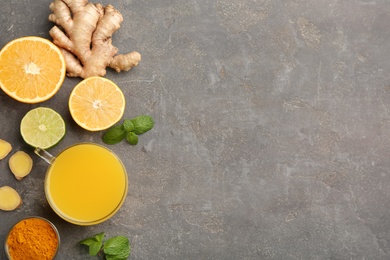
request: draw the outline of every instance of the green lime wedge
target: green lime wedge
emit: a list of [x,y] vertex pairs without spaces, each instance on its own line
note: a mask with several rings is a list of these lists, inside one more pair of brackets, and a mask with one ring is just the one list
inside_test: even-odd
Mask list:
[[38,147],[43,149],[47,149],[54,146],[61,141],[64,136],[66,131],[64,119],[57,112],[52,109],[45,107],[39,107],[28,111],[21,121],[20,130],[23,138],[25,142],[33,147]]

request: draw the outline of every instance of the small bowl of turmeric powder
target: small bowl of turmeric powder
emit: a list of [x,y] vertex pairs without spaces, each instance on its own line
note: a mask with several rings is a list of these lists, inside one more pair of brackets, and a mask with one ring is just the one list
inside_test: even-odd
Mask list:
[[12,227],[5,241],[5,251],[9,260],[52,260],[56,256],[60,243],[60,237],[57,228],[48,220],[44,218],[36,216],[32,216],[21,220]]

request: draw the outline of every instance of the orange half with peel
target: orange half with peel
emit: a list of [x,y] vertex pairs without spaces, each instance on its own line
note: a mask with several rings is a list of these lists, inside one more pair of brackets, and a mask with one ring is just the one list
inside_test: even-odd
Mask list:
[[59,48],[50,41],[41,37],[33,36],[29,36],[16,39],[10,42],[3,47],[0,52],[0,87],[9,96],[23,103],[37,103],[45,101],[55,95],[60,88],[66,76],[66,67],[64,58]]
[[125,108],[125,98],[122,91],[115,83],[108,79],[96,76],[85,79],[75,86],[69,97],[69,109],[72,117],[77,124],[83,128],[90,131],[97,131],[104,130],[112,126],[122,118]]

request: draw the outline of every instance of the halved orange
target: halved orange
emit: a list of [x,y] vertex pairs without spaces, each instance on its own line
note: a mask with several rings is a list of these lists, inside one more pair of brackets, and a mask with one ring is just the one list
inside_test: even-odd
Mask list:
[[0,52],[0,86],[3,91],[11,97],[23,103],[37,103],[45,101],[55,95],[60,88],[64,80],[66,73],[66,67],[63,55],[58,47],[48,40],[37,36],[29,36],[16,39],[5,45]]
[[90,131],[98,131],[106,129],[112,126],[122,118],[125,108],[125,98],[122,91],[115,83],[108,79],[96,76],[85,79],[75,86],[69,97],[69,109],[72,117],[77,124],[83,128]]

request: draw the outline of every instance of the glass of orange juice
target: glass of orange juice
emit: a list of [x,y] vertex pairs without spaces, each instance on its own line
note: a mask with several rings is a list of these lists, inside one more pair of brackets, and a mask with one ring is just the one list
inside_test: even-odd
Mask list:
[[123,204],[127,195],[128,185],[128,179],[126,169],[118,156],[106,147],[92,143],[80,143],[71,146],[65,149],[56,156],[54,156],[42,149],[36,148],[34,152],[50,164],[45,176],[44,189],[47,200],[52,209],[62,218],[71,223],[79,225],[92,225],[100,223],[112,217],[120,208]]

